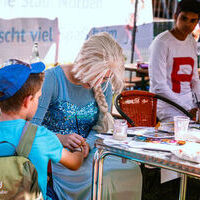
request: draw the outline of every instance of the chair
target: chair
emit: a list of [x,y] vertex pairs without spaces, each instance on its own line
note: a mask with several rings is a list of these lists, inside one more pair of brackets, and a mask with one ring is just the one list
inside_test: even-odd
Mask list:
[[[192,118],[192,116],[183,108],[177,104],[168,99],[156,94],[147,91],[137,90],[130,90],[128,91],[124,91],[115,98],[115,106],[117,110],[123,118],[127,120],[129,126],[144,126],[155,127],[157,122],[157,113],[156,115],[157,107],[157,99],[161,100],[175,107],[181,111],[189,117]],[[162,187],[160,183],[160,168],[152,168],[147,165],[142,163],[140,166],[142,172],[143,178],[142,195],[142,199],[155,199],[159,194],[157,189]],[[167,188],[164,189],[167,190]]]
[[166,98],[156,94],[147,91],[135,90],[131,90],[127,91],[124,91],[116,97],[115,102],[115,106],[117,110],[121,115],[123,118],[127,120],[129,127],[132,126],[144,126],[155,127],[157,122],[157,116],[156,112],[157,108],[157,101],[158,99],[167,103],[173,106],[179,110],[191,119],[192,119],[192,115],[186,110],[185,109],[174,102]]

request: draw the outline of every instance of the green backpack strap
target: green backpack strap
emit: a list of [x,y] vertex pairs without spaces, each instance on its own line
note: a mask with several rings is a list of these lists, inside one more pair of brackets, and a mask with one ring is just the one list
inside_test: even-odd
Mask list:
[[29,122],[26,122],[26,123],[23,129],[18,146],[17,147],[17,155],[23,156],[27,158],[28,158],[29,154],[31,150],[32,146],[36,133],[37,129],[37,125],[35,125]]

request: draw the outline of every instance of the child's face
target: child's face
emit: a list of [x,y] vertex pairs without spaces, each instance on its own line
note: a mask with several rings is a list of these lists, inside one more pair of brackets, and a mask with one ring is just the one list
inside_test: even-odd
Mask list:
[[32,119],[36,112],[38,107],[39,99],[42,93],[42,89],[40,88],[38,92],[33,96],[32,97],[30,101],[30,106],[29,104],[30,111],[28,115],[26,120],[28,121]]
[[191,12],[180,12],[178,16],[175,16],[175,20],[176,24],[175,25],[177,29],[178,29],[181,34],[187,35],[191,33],[192,33],[192,32],[198,23],[199,22],[199,18],[198,14]]

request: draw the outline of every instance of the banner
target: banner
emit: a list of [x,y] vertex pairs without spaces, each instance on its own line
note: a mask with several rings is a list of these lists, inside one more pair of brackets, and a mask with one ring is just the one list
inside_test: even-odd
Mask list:
[[[37,42],[40,56],[41,60],[46,56],[51,46],[55,43],[58,45],[59,34],[58,25],[58,19],[52,20],[47,19],[43,18],[18,18],[14,19],[0,19],[0,63],[4,62],[10,58],[17,58],[29,62],[32,54],[32,48],[35,42]],[[55,58],[57,53],[55,53]]]
[[[151,0],[138,0],[137,11],[137,21],[136,23],[137,25],[135,41],[134,54],[134,61],[139,60],[144,62],[148,62],[149,54],[148,49],[150,45],[153,40],[153,21],[152,4]],[[131,59],[132,45],[132,36],[134,15],[135,5],[135,0],[130,0],[129,9],[129,20],[127,24],[127,25],[104,26],[100,27],[93,27],[90,31],[87,36],[87,38],[90,36],[95,34],[99,32],[107,32],[113,36],[123,49],[127,64],[128,62],[129,64]]]
[[[135,0],[0,0],[0,4],[1,18],[9,20],[17,18],[30,18],[32,21],[36,18],[45,18],[52,19],[58,18],[60,36],[58,61],[61,63],[73,62],[79,51],[89,31],[94,27],[101,27],[123,25],[127,25],[131,19],[131,16],[134,12],[134,5]],[[152,4],[151,0],[138,0],[138,26],[152,21]],[[49,21],[43,21],[44,25],[28,22],[29,28],[28,32],[33,31],[32,37],[29,37],[31,46],[35,35],[34,36],[35,31],[44,33],[45,40],[47,34],[51,35],[51,31],[47,25]],[[54,62],[55,56],[55,45],[52,45],[44,59],[45,64]],[[47,44],[48,42],[39,41],[39,50],[42,58],[44,54],[41,45]],[[25,48],[25,53],[31,54],[31,49],[27,47],[24,43],[19,43]],[[52,34],[53,41],[56,33],[52,28]],[[22,33],[20,40],[23,40],[23,31]],[[14,24],[10,24],[11,28]],[[22,27],[18,30],[21,31]],[[9,51],[5,52],[9,54]],[[34,28],[31,27],[33,24]],[[3,27],[3,31],[5,31]]]
[[[90,36],[95,34],[99,32],[107,32],[114,37],[117,42],[119,43],[123,50],[123,52],[126,58],[126,63],[130,63],[132,44],[132,28],[131,28],[127,25],[120,25],[116,26],[100,27],[95,27],[91,29],[87,36],[87,38]],[[150,45],[153,40],[153,23],[146,23],[148,24],[144,24],[137,27],[137,31],[136,35],[135,46],[134,56],[135,60],[146,61],[147,63],[148,59],[148,49]]]

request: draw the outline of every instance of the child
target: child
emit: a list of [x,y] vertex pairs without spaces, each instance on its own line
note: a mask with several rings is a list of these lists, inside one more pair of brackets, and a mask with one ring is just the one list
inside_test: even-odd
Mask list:
[[[44,77],[43,71],[45,67],[42,62],[35,63],[30,65],[21,61],[14,59],[10,59],[8,63],[0,69],[0,107],[1,111],[0,118],[0,141],[7,141],[11,143],[17,148],[19,141],[25,123],[33,118],[38,106],[38,101],[41,94],[41,89]],[[56,163],[59,162],[69,169],[76,170],[81,166],[84,156],[84,148],[75,149],[73,153],[63,148],[59,140],[55,134],[43,127],[39,126],[37,129],[36,135],[29,156],[29,158],[34,165],[38,173],[38,183],[43,195],[43,198],[46,199],[47,182],[47,165],[49,160]],[[1,146],[0,156],[6,156],[13,155],[14,151],[13,147],[6,143]]]

